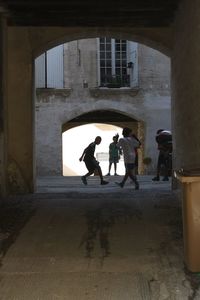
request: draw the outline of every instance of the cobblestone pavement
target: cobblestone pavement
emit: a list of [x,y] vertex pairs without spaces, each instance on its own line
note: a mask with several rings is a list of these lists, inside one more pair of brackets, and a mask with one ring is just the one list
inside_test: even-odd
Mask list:
[[179,193],[170,191],[170,182],[160,182],[152,183],[149,177],[139,177],[141,190],[135,191],[133,186],[129,183],[122,189],[114,184],[121,178],[109,177],[110,184],[104,187],[100,186],[97,178],[91,178],[88,182],[88,186],[82,186],[80,178],[43,178],[38,183],[38,193],[31,195],[10,197],[1,202],[0,217],[0,250],[1,256],[0,279],[0,300],[49,300],[53,299],[82,300],[149,300],[171,300],[200,299],[200,274],[192,274],[184,267],[181,204]]

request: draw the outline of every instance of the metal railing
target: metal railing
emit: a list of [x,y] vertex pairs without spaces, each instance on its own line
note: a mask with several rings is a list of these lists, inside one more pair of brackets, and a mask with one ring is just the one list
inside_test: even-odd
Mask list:
[[126,75],[120,75],[122,76],[116,75],[102,75],[101,78],[101,82],[100,86],[103,87],[114,88],[125,87],[129,87],[130,85],[130,75],[124,74]]

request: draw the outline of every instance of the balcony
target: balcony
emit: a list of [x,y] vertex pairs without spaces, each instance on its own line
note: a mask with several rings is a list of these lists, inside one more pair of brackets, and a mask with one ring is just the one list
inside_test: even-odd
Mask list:
[[114,88],[129,87],[130,87],[130,75],[125,74],[123,75],[101,75],[101,82],[100,87]]

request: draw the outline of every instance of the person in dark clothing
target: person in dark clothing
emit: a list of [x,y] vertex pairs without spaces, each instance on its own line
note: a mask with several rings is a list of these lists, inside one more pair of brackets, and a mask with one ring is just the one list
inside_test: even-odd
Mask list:
[[163,129],[159,129],[157,132],[156,139],[158,146],[159,153],[157,165],[157,172],[156,176],[151,180],[155,181],[159,181],[160,179],[160,174],[162,165],[164,168],[164,174],[163,181],[167,181],[170,179],[168,178],[171,168],[171,164],[172,158],[171,160],[172,152],[172,136],[171,132]]
[[121,149],[118,148],[117,145],[119,135],[118,134],[113,137],[113,141],[114,142],[110,143],[109,148],[109,167],[108,174],[105,176],[110,176],[110,173],[112,164],[114,164],[114,175],[117,175],[117,164],[119,161],[121,153],[122,155]]
[[101,185],[105,185],[109,183],[103,179],[102,171],[98,161],[96,159],[94,155],[96,146],[100,144],[102,139],[100,138],[102,137],[98,136],[95,138],[95,141],[89,144],[88,147],[85,148],[81,157],[80,157],[79,161],[81,161],[83,160],[85,164],[87,169],[88,169],[88,173],[81,177],[82,182],[86,185],[87,185],[87,177],[88,177],[93,174],[96,169],[97,171],[101,181]]

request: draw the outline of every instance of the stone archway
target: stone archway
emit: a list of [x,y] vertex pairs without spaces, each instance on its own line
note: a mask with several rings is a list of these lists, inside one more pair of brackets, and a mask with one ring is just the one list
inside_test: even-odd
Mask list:
[[[124,28],[121,32],[121,37],[128,33],[134,37],[134,33],[142,39],[151,41],[160,43],[161,48],[166,48],[172,51],[173,109],[173,125],[175,132],[176,143],[174,148],[176,153],[176,167],[190,168],[199,166],[200,161],[199,148],[200,150],[199,129],[199,96],[200,92],[199,83],[199,75],[200,71],[199,64],[200,57],[199,53],[199,23],[200,7],[198,1],[182,0],[180,7],[173,24],[171,28],[144,28],[136,29]],[[6,113],[6,117],[8,129],[8,145],[6,150],[11,157],[16,160],[22,170],[22,172],[31,191],[33,190],[33,144],[32,89],[32,59],[43,50],[51,47],[52,43],[68,36],[70,41],[74,39],[77,33],[77,29],[71,28],[66,29],[54,28],[18,28],[14,27],[8,29],[8,68],[9,72],[7,82],[8,100],[6,103],[9,109]],[[86,28],[80,28],[83,37],[89,36]],[[97,32],[111,33],[113,29],[106,28]],[[93,28],[90,30],[97,30]]]
[[[19,166],[29,190],[33,190],[34,176],[34,142],[32,133],[34,128],[33,115],[33,98],[34,93],[33,86],[33,59],[43,51],[65,41],[71,41],[79,38],[96,37],[101,35],[105,35],[133,40],[137,41],[163,51],[164,54],[170,55],[173,37],[171,29],[167,28],[163,28],[159,30],[155,28],[151,29],[123,28],[51,28],[51,30],[44,28],[25,28],[13,27],[8,30],[8,50],[9,69],[13,71],[8,73],[8,104],[9,108],[8,115],[8,138],[9,136],[8,147],[9,157],[16,161]],[[109,107],[101,103],[101,106],[97,100],[97,105],[96,109],[106,109]],[[109,109],[117,109],[121,110],[121,107],[117,107],[112,103]],[[88,103],[88,107],[82,107],[82,113],[86,112],[85,109],[91,109]],[[14,48],[15,50],[15,55],[11,55]],[[122,107],[122,112],[127,112]],[[130,111],[128,106],[127,111]]]
[[144,172],[144,163],[143,165],[144,151],[145,131],[144,129],[145,125],[143,121],[139,120],[137,120],[133,117],[128,116],[120,112],[113,111],[107,110],[96,110],[98,111],[94,111],[86,113],[74,118],[67,122],[62,125],[62,132],[64,132],[73,128],[87,124],[92,124],[96,123],[112,125],[122,128],[124,127],[128,127],[132,129],[133,131],[137,136],[141,142],[141,146],[139,150],[139,155],[138,170],[139,174],[143,174]]
[[[142,175],[144,168],[142,161],[144,156],[145,125],[144,121],[136,117],[132,114],[128,114],[125,112],[118,110],[111,109],[111,105],[107,104],[106,108],[102,109],[90,110],[83,113],[77,112],[76,106],[69,114],[63,104],[62,109],[55,111],[55,106],[50,106],[50,102],[48,105],[48,111],[42,110],[42,103],[41,107],[37,106],[37,109],[42,111],[37,118],[38,122],[37,127],[36,152],[36,176],[61,176],[63,164],[62,161],[62,133],[72,128],[83,125],[95,123],[108,124],[121,127],[122,128],[126,126],[132,128],[134,132],[142,142],[139,158],[139,170]],[[53,113],[55,122],[49,126],[48,118],[51,117]],[[66,115],[72,115],[75,117],[66,118]],[[42,128],[41,133],[39,132],[39,128]],[[45,131],[45,137],[43,136]]]
[[[28,33],[32,41],[33,49],[33,57],[35,58],[45,51],[50,49],[60,44],[81,39],[96,38],[96,37],[105,36],[112,38],[121,39],[125,39],[131,41],[137,42],[159,51],[164,54],[170,57],[171,55],[173,40],[173,29],[169,27],[170,28],[138,28],[108,27],[104,28],[98,27],[78,28],[80,27],[72,28],[53,28],[47,31],[46,28],[39,28],[29,29]],[[22,29],[18,28],[15,34],[22,34]]]
[[[69,121],[84,115],[86,116],[85,123],[90,122],[91,118],[95,111],[101,111],[103,112],[108,111],[113,114],[117,113],[123,120],[122,116],[126,116],[141,122],[141,131],[145,132],[142,139],[146,138],[143,143],[143,147],[146,148],[142,156],[150,158],[153,163],[149,169],[148,167],[148,173],[153,173],[156,163],[157,155],[157,151],[154,139],[156,130],[159,129],[155,126],[163,127],[163,120],[165,120],[165,115],[162,111],[161,102],[165,103],[164,108],[165,110],[168,105],[166,102],[164,93],[160,94],[159,92],[152,95],[150,90],[146,98],[141,88],[121,89],[104,89],[92,87],[84,88],[80,90],[80,86],[74,84],[73,89],[61,89],[57,90],[51,89],[37,89],[37,96],[36,115],[39,115],[39,119],[47,121],[47,128],[44,130],[44,124],[38,127],[37,131],[39,132],[41,127],[45,136],[45,141],[47,138],[47,133],[52,119],[56,121],[56,126],[50,128],[56,131],[49,133],[50,139],[54,135],[54,139],[51,143],[51,149],[55,145],[59,145],[58,150],[54,149],[53,157],[57,158],[51,171],[47,166],[45,173],[42,172],[41,175],[50,174],[54,175],[62,173],[62,166],[61,151],[60,138],[60,129],[65,123],[69,125]],[[42,153],[47,153],[49,149],[48,145],[44,145]],[[44,160],[40,159],[39,165],[41,168],[45,160],[49,160],[49,155]],[[101,117],[96,115],[96,122],[99,122]],[[70,73],[73,81],[77,80],[71,75],[75,73]],[[41,145],[44,139],[41,137]],[[46,115],[43,113],[47,108]],[[110,122],[109,117],[106,121]],[[158,120],[161,124],[157,125]],[[57,111],[59,106],[60,112]],[[169,128],[168,124],[165,128]]]

